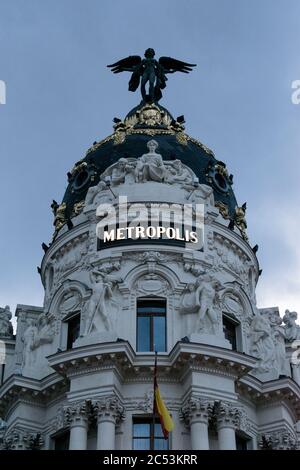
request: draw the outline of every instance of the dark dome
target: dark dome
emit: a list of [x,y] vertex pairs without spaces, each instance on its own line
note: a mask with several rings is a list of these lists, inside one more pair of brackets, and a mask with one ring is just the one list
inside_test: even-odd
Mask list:
[[69,219],[74,213],[74,205],[84,200],[89,187],[96,185],[99,181],[100,175],[111,165],[115,163],[121,158],[138,158],[145,153],[149,139],[154,138],[159,144],[158,151],[164,160],[171,160],[180,159],[186,165],[192,169],[199,179],[199,183],[212,186],[214,190],[215,202],[225,206],[228,211],[229,218],[233,218],[237,204],[232,188],[232,176],[227,173],[226,165],[215,158],[212,151],[196,140],[185,134],[183,125],[184,119],[181,115],[176,121],[166,109],[157,104],[147,104],[143,103],[132,110],[123,121],[115,119],[114,133],[105,139],[93,145],[87,152],[86,156],[75,165],[72,172],[68,173],[69,183],[62,202],[66,204],[65,216]]

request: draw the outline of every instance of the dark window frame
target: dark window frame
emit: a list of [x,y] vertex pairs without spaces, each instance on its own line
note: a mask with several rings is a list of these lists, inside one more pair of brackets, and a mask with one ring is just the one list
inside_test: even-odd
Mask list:
[[225,330],[226,326],[224,323],[224,319],[227,324],[229,323],[234,329],[234,339],[233,343],[229,340],[231,339],[226,338],[226,334],[225,336],[225,339],[229,339],[228,340],[232,346],[232,350],[234,351],[238,351],[239,349],[238,333],[238,329],[240,325],[240,323],[235,319],[231,316],[226,313],[223,312],[222,317],[222,321],[223,331],[225,334]]
[[[158,297],[152,296],[154,297],[141,297],[137,298],[136,303],[136,352],[154,352],[154,325],[153,318],[157,317],[161,317],[165,319],[165,333],[164,337],[165,351],[157,351],[160,352],[167,352],[167,298],[162,297]],[[150,349],[145,351],[139,349],[138,339],[139,325],[139,320],[138,322],[139,317],[150,317]],[[147,308],[145,307],[139,306],[139,302],[143,302],[148,303],[146,302],[152,303],[151,302],[159,304],[160,303],[165,305],[160,308],[164,308],[164,312],[160,314],[156,314],[153,312],[139,312],[139,308]]]
[[242,451],[250,450],[251,440],[251,438],[243,433],[241,432],[236,432],[235,435],[236,445],[236,449]]
[[70,438],[70,430],[66,429],[63,429],[55,434],[51,436],[51,437],[53,444],[53,450],[58,451],[62,451],[69,450]]
[[5,368],[6,364],[4,363],[2,364],[1,365],[1,370],[0,385],[2,385],[3,384],[5,380],[4,381],[5,372]]
[[[73,344],[80,335],[81,317],[81,312],[79,311],[74,311],[76,312],[71,312],[73,313],[69,315],[63,320],[67,327],[67,328],[66,349],[69,350],[73,348]],[[74,321],[74,320],[78,320],[78,325],[79,329],[78,330],[78,336],[74,339],[73,340],[71,344],[70,329],[70,323]]]

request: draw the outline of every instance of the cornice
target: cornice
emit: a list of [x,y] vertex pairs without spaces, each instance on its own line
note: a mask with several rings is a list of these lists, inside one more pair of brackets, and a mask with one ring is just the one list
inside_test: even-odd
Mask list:
[[294,413],[296,420],[300,420],[300,387],[291,378],[287,377],[265,382],[264,383],[249,375],[239,380],[236,385],[237,391],[243,396],[249,397],[257,406],[269,406],[279,402],[283,402],[287,404],[289,408]]
[[[149,376],[152,376],[154,367],[154,353],[143,354],[135,353],[128,341],[98,344],[79,347],[71,350],[57,353],[48,357],[50,366],[60,374],[69,378],[75,375],[83,375],[98,370],[117,370],[124,382],[141,381],[149,382]],[[159,354],[158,369],[163,381],[174,382],[181,380],[187,370],[213,372],[220,375],[226,375],[235,379],[248,373],[254,366],[256,362],[255,358],[228,349],[201,344],[178,342],[169,354],[165,353]]]
[[59,396],[68,389],[67,380],[55,373],[41,380],[20,376],[22,375],[13,375],[4,383],[0,389],[0,414],[7,415],[18,401],[26,402],[38,406],[43,406]]

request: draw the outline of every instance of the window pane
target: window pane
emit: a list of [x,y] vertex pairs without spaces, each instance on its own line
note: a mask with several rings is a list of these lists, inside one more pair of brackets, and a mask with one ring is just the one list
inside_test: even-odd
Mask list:
[[153,341],[155,348],[156,351],[166,351],[166,322],[165,317],[153,317]]
[[69,448],[69,432],[65,432],[67,433],[64,433],[59,436],[55,437],[54,442],[54,449],[57,450],[68,450]]
[[149,437],[150,435],[150,423],[134,423],[133,428],[133,436],[136,437]]
[[236,338],[236,325],[228,319],[225,317],[223,317],[223,328],[225,339],[227,339],[230,343],[232,347],[233,351],[237,349]]
[[150,439],[138,439],[134,438],[133,443],[133,449],[136,450],[150,450]]
[[68,332],[67,345],[67,349],[71,349],[73,344],[79,336],[80,332],[80,316],[78,315],[68,321]]
[[162,437],[163,439],[163,434],[161,424],[159,423],[155,423],[155,437]]
[[154,450],[168,450],[168,440],[162,439],[155,439],[154,444]]
[[150,351],[150,317],[148,317],[138,316],[137,321],[137,351]]
[[139,307],[138,308],[138,313],[159,313],[157,314],[165,313],[165,307],[161,307],[155,306],[151,305],[153,306]]

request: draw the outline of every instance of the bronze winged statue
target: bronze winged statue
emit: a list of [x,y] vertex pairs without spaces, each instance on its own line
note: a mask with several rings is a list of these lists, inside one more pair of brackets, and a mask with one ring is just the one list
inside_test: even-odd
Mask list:
[[[155,50],[149,47],[145,52],[143,60],[140,56],[135,55],[124,58],[115,63],[107,66],[112,70],[113,73],[118,73],[126,71],[132,73],[129,83],[129,90],[133,92],[136,91],[141,82],[141,93],[144,101],[151,102],[158,102],[162,96],[161,90],[166,87],[166,82],[168,79],[166,74],[176,72],[189,73],[196,64],[191,64],[169,57],[162,57],[157,61],[155,58]],[[146,93],[146,85],[149,81],[149,94]]]

